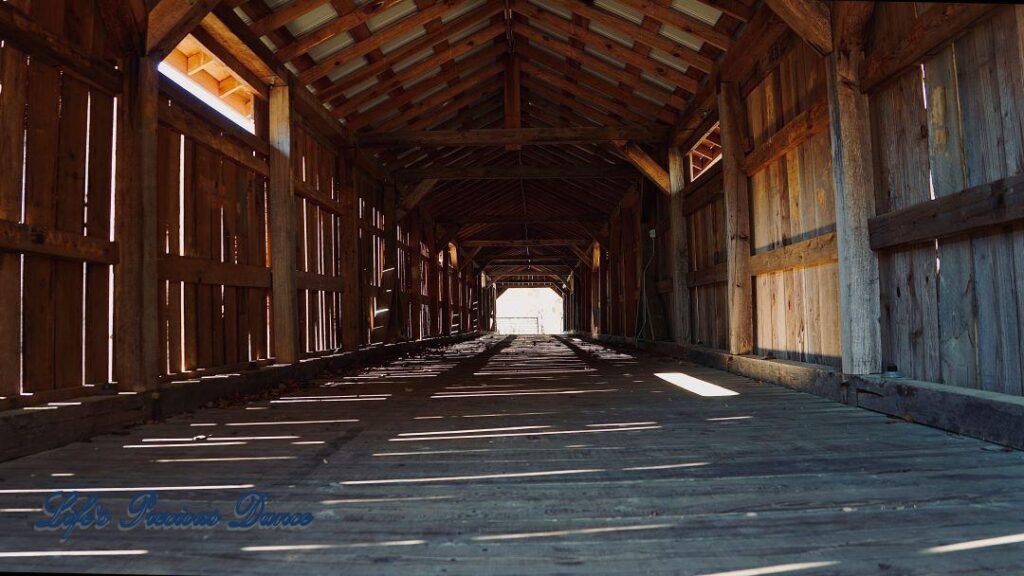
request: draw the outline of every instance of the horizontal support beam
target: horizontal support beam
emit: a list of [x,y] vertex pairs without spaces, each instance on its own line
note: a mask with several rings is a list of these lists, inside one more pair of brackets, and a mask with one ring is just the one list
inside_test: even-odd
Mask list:
[[665,194],[670,194],[670,190],[671,186],[668,171],[652,158],[639,146],[635,142],[616,141],[612,144],[623,156],[628,161],[659,189]]
[[836,235],[834,231],[776,249],[753,255],[750,260],[750,271],[752,276],[808,267],[837,262],[838,258]]
[[464,240],[459,243],[463,248],[482,247],[533,247],[556,246],[581,245],[586,244],[587,240],[573,239],[538,239],[536,240]]
[[344,293],[344,278],[338,277],[328,276],[311,272],[306,272],[300,271],[296,273],[296,285],[299,290],[311,290]]
[[555,224],[559,225],[572,224],[588,225],[599,224],[607,222],[609,218],[600,216],[579,218],[555,217],[498,216],[482,216],[478,217],[468,216],[460,219],[438,219],[437,222],[441,224],[469,225],[490,224]]
[[1014,176],[964,190],[960,192],[870,218],[868,222],[871,248],[875,251],[955,236],[998,225],[1006,225],[1024,219],[1024,176]]
[[159,260],[158,269],[159,278],[163,280],[171,280],[210,285],[222,285],[234,287],[270,288],[272,284],[271,269],[257,266],[233,264],[213,261],[201,258],[172,255],[162,255]]
[[711,267],[687,273],[687,285],[691,288],[718,283],[722,283],[727,281],[727,266],[724,262]]
[[341,216],[345,216],[345,209],[339,201],[329,198],[321,191],[317,190],[307,183],[297,179],[293,178],[294,191],[296,195],[307,200],[336,215]]
[[118,244],[92,237],[87,237],[76,234],[8,221],[0,219],[0,252],[16,252],[34,254],[64,259],[113,265],[118,263]]
[[357,145],[361,147],[463,146],[547,145],[554,144],[575,144],[627,140],[642,142],[664,143],[668,136],[667,128],[660,126],[620,126],[616,127],[570,127],[548,128],[493,129],[416,131],[404,131],[357,134]]
[[592,179],[619,178],[623,179],[636,178],[639,174],[630,166],[592,166],[588,165],[564,166],[502,166],[437,167],[397,170],[391,174],[396,182],[409,182],[429,180],[450,180],[473,179],[489,180],[552,179]]
[[828,103],[826,97],[820,97],[807,109],[800,113],[751,152],[743,159],[742,166],[743,171],[749,176],[753,176],[810,138],[827,130],[829,125],[829,114]]

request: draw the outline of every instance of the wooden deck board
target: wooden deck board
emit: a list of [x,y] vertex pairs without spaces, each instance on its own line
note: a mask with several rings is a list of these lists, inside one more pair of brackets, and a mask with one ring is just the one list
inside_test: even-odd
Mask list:
[[[778,573],[849,574],[883,571],[890,574],[1009,573],[1024,569],[1024,542],[938,554],[923,553],[927,548],[1024,533],[1024,455],[986,444],[722,372],[642,353],[635,356],[576,340],[486,337],[372,368],[355,377],[327,378],[277,398],[203,411],[0,464],[0,569],[211,574],[230,573],[574,574],[637,573],[701,574],[792,565]],[[78,529],[65,545],[55,533],[31,530],[41,513],[9,511],[40,508],[44,495],[10,493],[30,489],[247,485],[269,493],[271,510],[310,510],[317,516],[311,528],[299,531],[131,531]],[[240,489],[162,491],[161,510],[220,508],[227,515]],[[700,397],[653,376],[661,372],[682,372],[740,393],[725,397]],[[5,557],[9,552],[52,551],[145,550],[145,555],[97,557]],[[102,493],[103,504],[120,518],[129,493]],[[209,445],[219,437],[276,437],[223,446]],[[127,448],[161,441],[187,447]],[[321,401],[281,403],[296,396]],[[295,547],[281,550],[251,549],[263,546]],[[329,398],[349,395],[382,399]],[[199,433],[214,440],[191,441]]]

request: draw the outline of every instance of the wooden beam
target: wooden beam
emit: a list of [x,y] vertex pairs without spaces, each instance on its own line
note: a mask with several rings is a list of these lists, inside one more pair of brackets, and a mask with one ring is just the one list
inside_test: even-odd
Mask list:
[[750,272],[753,276],[837,262],[837,246],[835,233],[831,232],[779,248],[753,255],[750,262]]
[[687,282],[689,270],[688,228],[686,215],[683,209],[684,190],[688,178],[685,152],[678,147],[673,146],[668,148],[668,165],[670,202],[669,207],[669,264],[672,281],[672,315],[670,327],[674,341],[679,344],[687,344],[692,340],[691,331],[691,303]]
[[114,265],[118,263],[118,245],[95,237],[86,237],[79,234],[24,224],[6,220],[0,220],[0,252],[39,254],[57,258]]
[[[675,68],[668,66],[635,48],[608,39],[587,27],[579,26],[557,14],[524,0],[512,0],[512,9],[531,21],[535,21],[545,27],[579,42],[614,59],[635,67],[670,84],[684,86],[692,82],[693,78]],[[710,57],[697,53],[689,56],[685,63],[703,72],[711,72],[714,68],[714,62]]]
[[171,52],[192,29],[196,28],[205,17],[219,4],[222,0],[160,0],[150,11],[148,15],[148,29],[146,43],[146,53],[156,60],[161,60]]
[[[582,2],[565,0],[550,0],[556,5],[609,29],[617,31],[625,37],[635,39],[651,48],[659,50],[688,64],[694,56],[703,57],[700,52],[658,33],[656,29],[636,24],[617,15]],[[714,29],[714,27],[687,14],[650,0],[622,0],[626,5],[631,6],[644,15],[675,27],[701,39],[722,50],[728,49],[731,43],[729,36]]]
[[748,179],[741,166],[746,111],[739,95],[739,87],[735,82],[721,83],[718,108],[720,117],[723,151],[722,164],[725,200],[727,256],[727,294],[729,306],[729,332],[730,352],[734,354],[749,354],[753,349],[752,284],[750,270],[750,223]]
[[634,178],[638,175],[633,169],[627,166],[604,165],[590,166],[586,165],[566,166],[490,166],[445,166],[415,169],[404,169],[391,173],[397,182],[419,181],[432,179],[439,180],[479,179],[483,180],[522,179],[574,179],[617,178]]
[[559,225],[570,224],[591,225],[607,222],[607,216],[584,216],[580,217],[558,216],[512,216],[498,215],[488,216],[469,216],[449,219],[445,218],[439,219],[438,223],[467,225],[480,224],[514,224],[518,225],[527,224],[546,224]]
[[[713,26],[691,15],[673,8],[667,2],[656,0],[621,0],[625,4],[633,8],[648,17],[656,19],[662,23],[683,31],[723,51],[730,49],[732,42],[728,34],[718,30]],[[654,38],[650,38],[646,35],[635,35],[636,38],[654,48],[663,49]],[[682,60],[686,61],[686,57],[678,56]]]
[[208,259],[167,254],[161,255],[158,266],[160,280],[165,279],[200,284],[263,288],[270,288],[272,284],[272,274],[271,269],[259,266],[243,265],[212,261]]
[[541,145],[607,142],[618,140],[663,143],[667,137],[667,129],[662,126],[604,126],[596,127],[521,128],[517,129],[487,129],[383,132],[359,134],[356,138],[357,145],[364,148],[377,147],[474,146],[503,146],[508,144]]
[[291,0],[263,17],[253,22],[250,27],[255,35],[264,36],[278,29],[327,3],[330,0]]
[[359,252],[359,199],[354,184],[354,171],[355,157],[354,150],[349,149],[338,155],[338,171],[340,183],[339,202],[343,209],[339,219],[340,249],[339,257],[345,265],[346,273],[343,274],[341,324],[343,348],[348,351],[356,350],[362,343],[364,331],[361,316],[362,300],[360,275],[358,271],[361,267]]
[[[864,57],[864,30],[844,28],[844,35],[836,37],[836,49],[827,59],[826,77],[828,92],[839,267],[840,309],[840,324],[842,348],[842,371],[849,374],[865,374],[879,372],[882,368],[880,321],[881,312],[878,257],[871,249],[868,221],[875,213],[871,121],[868,98],[861,90],[860,64]],[[836,28],[840,30],[843,13],[840,8],[836,20]]]
[[671,186],[669,173],[657,162],[653,159],[638,145],[632,142],[620,141],[614,141],[612,144],[623,156],[628,161],[650,181],[656,185],[660,191],[668,195],[671,191]]
[[687,286],[691,288],[718,283],[727,282],[728,278],[728,264],[718,264],[713,266],[689,272],[687,279]]
[[830,6],[821,0],[765,0],[768,7],[785,21],[787,25],[816,50],[819,54],[826,55],[832,52],[833,46],[831,16]]
[[574,245],[583,245],[587,244],[587,240],[573,239],[539,239],[535,240],[465,240],[460,243],[464,248],[481,247],[495,247],[499,248],[506,247],[550,247]]
[[[772,10],[762,10],[757,11],[718,67],[718,80],[742,82],[749,77],[760,56],[778,49],[777,45],[790,32],[788,26]],[[672,137],[672,143],[688,148],[697,142],[700,136],[713,127],[718,101],[716,92],[718,84],[713,74],[695,94],[689,107],[676,125]]]
[[[383,46],[421,28],[424,24],[442,16],[468,0],[447,0],[429,6],[375,31],[368,37],[347,46],[319,62],[299,75],[303,85],[310,84],[329,74],[333,70],[348,63],[354,59],[362,57]],[[284,63],[295,59],[321,43],[364,22],[377,13],[384,2],[369,2],[354,11],[352,18],[339,18],[312,32],[303,36],[292,44],[282,47],[276,54]]]
[[443,43],[448,39],[476,26],[502,11],[504,3],[499,0],[489,0],[482,5],[448,22],[436,30],[428,30],[425,35],[390,52],[383,58],[378,59],[338,79],[334,83],[316,94],[325,101],[333,101],[351,88],[373,80],[392,69],[394,65]]
[[[506,60],[504,94],[504,125],[505,129],[514,130],[521,128],[522,124],[521,117],[521,95],[522,89],[520,79],[520,60],[515,54],[509,54]],[[510,143],[505,146],[506,150],[521,150],[521,144]]]
[[912,66],[919,66],[924,57],[950,41],[978,20],[987,15],[998,5],[994,4],[950,3],[937,3],[918,17],[912,29],[890,45],[886,50],[871,52],[861,64],[861,89],[867,92],[873,91],[888,79],[896,77],[902,71]]
[[119,261],[115,269],[114,303],[115,307],[115,372],[119,387],[122,391],[146,391],[155,385],[160,372],[159,351],[159,332],[156,311],[158,307],[158,254],[162,251],[158,241],[157,207],[158,203],[157,158],[158,104],[159,76],[156,60],[144,57],[124,59],[124,88],[118,108],[118,152],[116,160],[117,210],[116,222],[119,253]]
[[874,251],[883,250],[956,236],[996,226],[1012,224],[1024,219],[1024,176],[1014,176],[971,188],[880,215],[869,218],[870,246]]
[[749,176],[753,176],[810,138],[827,130],[829,120],[828,101],[825,95],[813,102],[811,106],[798,115],[745,156],[742,165],[743,171]]
[[271,147],[269,191],[271,206],[271,242],[273,269],[273,287],[272,291],[273,313],[274,357],[278,363],[294,363],[300,359],[296,275],[296,236],[295,199],[291,158],[292,143],[291,138],[292,112],[291,89],[288,85],[273,86],[270,91],[270,111],[269,126]]
[[[355,94],[332,108],[331,113],[336,117],[340,118],[352,115],[365,105],[378,99],[409,83],[415,82],[413,89],[405,91],[412,94],[399,101],[386,100],[386,105],[391,108],[396,108],[430,90],[439,83],[446,83],[457,77],[462,70],[474,67],[474,63],[491,60],[493,56],[504,53],[504,46],[486,47],[487,42],[501,34],[503,26],[497,23],[474,33],[467,37],[447,46],[445,50],[402,69],[391,76]],[[474,54],[466,60],[439,73],[430,75],[436,70],[471,52],[478,50],[483,46],[485,47],[481,55]],[[322,100],[326,98],[318,93]]]
[[[639,71],[619,68],[573,44],[565,42],[558,38],[528,26],[516,26],[513,31],[519,42],[516,49],[518,53],[534,58],[536,53],[545,54],[531,45],[535,44],[563,57],[567,61],[574,61],[608,79],[616,82],[622,87],[665,103],[675,108],[682,109],[686,107],[686,101],[680,96],[660,86],[655,85],[642,79]],[[697,90],[698,85],[695,81],[679,87],[692,92]]]
[[439,181],[436,179],[425,179],[420,181],[412,188],[404,191],[401,195],[398,211],[398,218],[400,219],[413,210],[434,188]]

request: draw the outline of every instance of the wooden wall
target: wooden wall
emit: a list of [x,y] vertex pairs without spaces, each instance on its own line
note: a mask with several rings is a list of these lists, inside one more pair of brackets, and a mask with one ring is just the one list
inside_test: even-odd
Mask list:
[[[880,217],[941,200],[951,202],[950,206],[985,206],[977,201],[967,202],[962,190],[1024,174],[1024,8],[1006,5],[913,67],[873,90],[870,100],[876,175],[876,212]],[[1024,385],[1024,223],[975,227],[964,217],[959,225],[907,243],[888,233],[887,247],[879,250],[883,362],[914,378],[1019,395]],[[890,50],[893,39],[912,32],[927,15],[928,5],[897,4],[877,6],[871,52],[883,54]],[[872,229],[872,243],[895,224],[907,216],[887,220]],[[991,214],[999,211],[998,203],[987,209]]]
[[[295,234],[296,338],[301,355],[308,357],[380,342],[391,342],[476,329],[479,325],[479,275],[470,267],[434,266],[434,231],[418,210],[397,223],[394,186],[384,184],[375,168],[352,153],[343,134],[293,94],[283,99],[290,120],[275,128],[291,149],[277,152],[271,146],[269,102],[256,100],[256,135],[240,128],[170,81],[149,82],[151,71],[128,79],[121,75],[153,63],[145,59],[117,63],[123,49],[109,47],[97,2],[92,0],[0,1],[0,359],[0,410],[109,391],[158,389],[165,381],[254,368],[271,361],[275,352],[273,238],[271,198],[294,196]],[[136,378],[117,378],[118,359],[130,358],[144,343],[115,335],[116,325],[136,322],[120,312],[126,300],[114,300],[114,285],[134,277],[131,308],[153,316],[138,318],[138,325],[156,326],[152,355],[156,365]],[[156,237],[155,250],[138,258],[121,258],[125,248],[144,246],[137,238],[120,243],[121,235],[143,231]],[[154,218],[148,226],[117,221],[122,201]],[[288,163],[281,189],[275,188],[270,176],[277,157]],[[456,323],[440,324],[440,305],[450,314],[454,305]],[[117,152],[121,141],[144,145]],[[125,117],[140,119],[137,127],[117,122]],[[146,293],[157,306],[140,308]],[[354,289],[344,280],[360,275]],[[441,292],[442,277],[452,285]],[[139,172],[151,162],[156,170]],[[390,315],[374,314],[389,307]]]
[[296,194],[295,203],[296,219],[299,325],[300,351],[307,355],[338,350],[342,347],[342,294],[341,277],[344,271],[341,255],[342,228],[347,216],[341,196],[352,192],[344,186],[339,155],[334,142],[313,129],[300,115],[292,122],[292,171]]
[[[112,332],[109,312],[112,293],[112,266],[117,260],[117,247],[112,242],[113,213],[111,193],[114,122],[114,100],[120,88],[120,75],[102,59],[105,52],[104,32],[97,9],[90,1],[31,2],[14,0],[0,7],[8,15],[24,9],[41,37],[63,39],[43,48],[6,40],[0,50],[0,294],[0,406],[17,405],[20,393],[34,394],[19,401],[36,403],[99,389],[82,387],[111,382],[110,340]],[[74,66],[61,65],[61,57],[74,54]]]
[[694,344],[720,349],[728,349],[728,306],[725,273],[726,258],[725,247],[724,199],[722,195],[721,165],[713,167],[684,191],[683,211],[686,215],[686,225],[689,262],[687,279],[690,301],[689,319],[692,340]]
[[159,103],[158,156],[158,230],[161,253],[159,268],[160,372],[167,375],[234,368],[269,358],[269,310],[270,278],[266,215],[269,148],[266,143],[219,117],[194,97],[168,82]]
[[773,251],[834,237],[835,219],[830,140],[826,122],[819,123],[814,133],[781,155],[761,153],[782,130],[802,114],[808,115],[813,107],[825,109],[825,60],[804,42],[794,42],[777,64],[744,98],[751,149],[743,166],[749,177],[751,232],[755,352],[777,358],[837,366],[841,360],[838,306],[838,269],[834,262],[817,263],[809,267],[790,268],[780,263],[765,268],[756,266],[757,257],[770,258]]

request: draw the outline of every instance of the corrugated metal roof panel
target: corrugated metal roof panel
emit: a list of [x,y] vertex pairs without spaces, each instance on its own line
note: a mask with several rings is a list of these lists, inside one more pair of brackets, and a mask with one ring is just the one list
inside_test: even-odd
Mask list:
[[467,37],[487,27],[491,23],[486,19],[482,19],[480,22],[468,27],[461,32],[449,38],[449,44],[454,44]]
[[662,51],[652,49],[649,55],[649,57],[678,70],[684,73],[688,68],[686,64],[678,59]]
[[405,0],[370,18],[366,23],[371,32],[375,32],[413,13],[417,12],[416,4],[411,0]]
[[704,42],[699,38],[689,33],[670,25],[663,25],[659,33],[676,43],[693,49],[699,51],[703,46]]
[[554,6],[541,0],[527,0],[531,3],[545,10],[556,14],[565,19],[570,20],[572,19],[572,13],[568,10],[565,9],[560,6]]
[[349,87],[342,94],[347,98],[351,98],[363,91],[377,84],[376,79],[370,79],[357,85]]
[[593,3],[598,7],[615,15],[639,25],[642,21],[644,17],[643,13],[613,0],[597,0]]
[[354,40],[350,34],[344,33],[332,37],[326,41],[319,44],[311,49],[308,54],[314,61],[319,62],[333,55],[339,51],[354,43]]
[[331,21],[337,19],[338,15],[330,3],[326,3],[287,24],[286,29],[297,37],[319,28]]
[[531,22],[530,26],[535,28],[540,31],[546,34],[563,42],[567,42],[570,40],[566,36],[549,28],[538,22]]
[[441,68],[437,67],[424,74],[405,83],[401,86],[406,90],[409,90],[419,83],[435,76],[441,72]]
[[406,34],[396,39],[381,46],[381,50],[384,54],[388,54],[417,39],[426,34],[426,30],[421,26]]
[[596,22],[590,22],[589,27],[590,30],[603,36],[613,40],[629,48],[632,48],[634,44],[634,40],[630,37]]
[[450,10],[442,16],[442,22],[446,23],[463,15],[474,9],[479,7],[486,3],[487,0],[472,0]]
[[675,85],[668,83],[656,77],[650,75],[644,72],[641,73],[641,78],[649,83],[671,92],[674,92],[676,87]]
[[596,50],[587,45],[584,49],[587,53],[611,65],[624,70],[627,66],[622,62],[618,60],[605,55],[605,54]]
[[711,25],[716,24],[721,16],[722,12],[704,3],[693,0],[673,0],[672,5],[673,9],[686,13]]
[[392,69],[397,73],[433,55],[432,50],[428,49],[419,52],[416,54],[397,63]]
[[356,58],[358,59],[353,59],[338,67],[334,68],[328,76],[331,81],[337,81],[338,79],[348,75],[366,66],[366,61],[362,58]]

